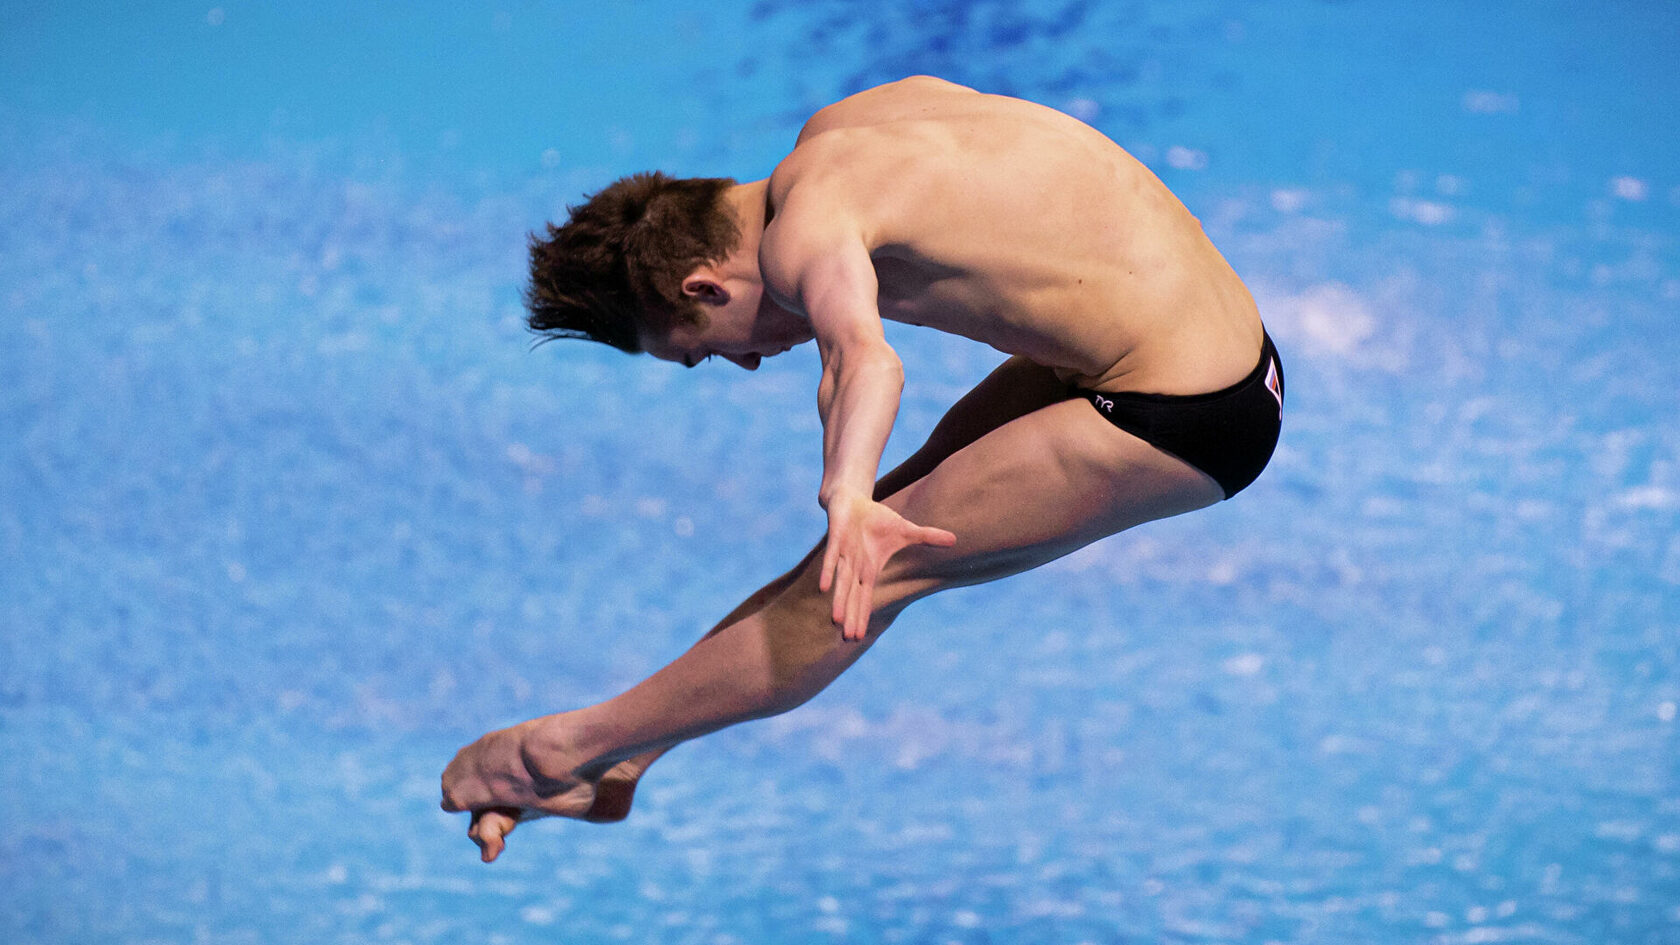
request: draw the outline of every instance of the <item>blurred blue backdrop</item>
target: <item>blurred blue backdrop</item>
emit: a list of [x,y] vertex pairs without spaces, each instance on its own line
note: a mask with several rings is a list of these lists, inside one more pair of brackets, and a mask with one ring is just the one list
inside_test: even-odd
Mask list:
[[[1679,8],[1670,3],[1057,2],[457,3],[303,3],[14,4],[0,13],[0,939],[9,942],[1215,942],[1680,942],[1680,366]],[[1187,202],[1252,287],[1289,364],[1291,407],[1275,464],[1239,501],[1114,538],[1030,575],[919,604],[862,664],[806,709],[681,748],[652,773],[625,825],[532,824],[489,869],[437,803],[437,775],[456,747],[491,727],[610,696],[672,658],[739,599],[796,560],[821,532],[814,354],[796,351],[751,376],[722,365],[692,372],[575,343],[530,349],[519,306],[524,234],[621,173],[648,168],[752,178],[768,173],[816,106],[915,71],[1041,101],[1087,120],[1144,159]],[[963,340],[894,328],[910,379],[889,462],[905,454],[998,356]],[[659,396],[664,422],[651,428],[628,408]]]

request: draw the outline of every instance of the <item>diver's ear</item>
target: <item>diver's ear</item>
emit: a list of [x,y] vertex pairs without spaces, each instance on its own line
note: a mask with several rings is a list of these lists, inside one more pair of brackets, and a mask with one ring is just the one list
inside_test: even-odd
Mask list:
[[730,302],[730,294],[716,275],[703,267],[697,270],[683,281],[682,290],[686,296],[708,305],[721,305]]

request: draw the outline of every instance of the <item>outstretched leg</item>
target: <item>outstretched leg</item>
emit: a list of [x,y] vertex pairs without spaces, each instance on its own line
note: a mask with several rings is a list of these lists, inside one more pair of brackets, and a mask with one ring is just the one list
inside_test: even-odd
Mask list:
[[[815,695],[855,660],[908,603],[944,588],[982,582],[1028,569],[1132,525],[1212,504],[1223,495],[1215,482],[1195,469],[1112,427],[1085,402],[1063,400],[1017,416],[959,448],[885,500],[913,522],[952,530],[959,538],[955,548],[912,547],[890,561],[876,588],[875,613],[865,645],[844,643],[831,622],[829,602],[817,589],[812,557],[773,601],[705,638],[677,660],[622,695],[595,706],[541,719],[490,735],[464,750],[445,773],[446,809],[520,808],[530,815],[586,816],[593,806],[599,780],[617,764],[738,722],[787,711]],[[475,823],[474,834],[492,859],[513,820],[498,815],[489,823]]]
[[[1014,357],[1004,362],[946,412],[921,448],[876,483],[875,500],[883,501],[930,472],[947,457],[1005,423],[1066,398],[1065,385],[1048,370],[1024,358]],[[619,822],[628,816],[640,778],[668,749],[661,748],[615,764],[598,782],[591,806],[581,819],[597,823]],[[749,597],[715,625],[705,636],[709,637],[737,621],[752,614],[786,590],[822,547],[819,543],[801,563]]]
[[[628,816],[639,781],[649,767],[670,748],[666,746],[617,763],[604,774],[597,785],[591,806],[581,819],[597,823],[619,822]],[[792,569],[755,592],[712,627],[701,640],[708,638],[741,619],[756,612],[783,592],[812,560],[820,545]]]

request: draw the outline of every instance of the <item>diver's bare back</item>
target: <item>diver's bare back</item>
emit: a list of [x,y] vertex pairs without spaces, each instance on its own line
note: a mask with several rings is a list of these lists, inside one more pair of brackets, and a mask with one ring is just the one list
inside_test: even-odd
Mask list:
[[1252,299],[1188,211],[1148,169],[1096,130],[1050,108],[917,76],[851,96],[816,113],[769,181],[771,221],[760,258],[776,253],[777,215],[785,206],[846,217],[859,232],[875,265],[880,316],[966,336],[1055,369],[1066,380],[1087,388],[1185,394],[1224,388],[1253,369],[1262,329]]

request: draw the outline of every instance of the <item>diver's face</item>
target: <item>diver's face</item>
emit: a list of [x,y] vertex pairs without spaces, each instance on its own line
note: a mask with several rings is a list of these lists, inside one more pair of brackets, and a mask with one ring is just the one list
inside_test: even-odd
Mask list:
[[719,357],[747,370],[756,370],[764,358],[772,357],[813,338],[809,324],[802,316],[777,306],[763,298],[761,291],[748,289],[701,298],[704,324],[680,324],[664,332],[645,332],[642,340],[644,349],[655,357],[692,367],[711,357]]

